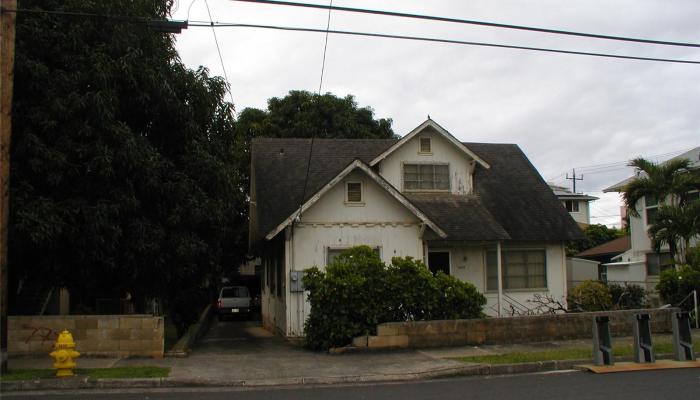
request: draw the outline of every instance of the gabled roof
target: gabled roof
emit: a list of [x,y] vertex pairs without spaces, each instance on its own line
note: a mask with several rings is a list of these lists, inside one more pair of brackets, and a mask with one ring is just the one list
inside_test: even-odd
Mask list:
[[379,155],[370,162],[370,166],[374,166],[378,163],[414,137],[428,127],[432,128],[444,137],[463,153],[464,153],[484,167],[488,169],[490,166],[480,157],[472,151],[446,130],[434,121],[429,118],[424,122]]
[[[474,176],[476,196],[456,199],[450,195],[424,196],[401,194],[414,206],[448,236],[444,240],[486,240],[547,241],[580,240],[586,238],[517,145],[506,144],[465,143],[492,168],[478,168]],[[304,204],[357,159],[365,166],[397,142],[394,140],[364,139],[315,139],[310,161],[309,154],[311,139],[267,139],[255,138],[252,143],[252,166],[255,182],[256,215],[251,215],[251,223],[255,223],[253,241],[261,240],[296,212]],[[303,188],[308,164],[309,168],[307,188],[305,194]]]
[[[310,161],[311,139],[289,138],[253,138],[251,146],[251,166],[255,181],[255,196],[257,216],[251,216],[257,225],[252,233],[259,235],[250,239],[257,242],[291,214],[350,163],[357,159],[368,162],[397,141],[392,139],[314,139],[313,150]],[[308,179],[305,179],[308,167]],[[306,180],[306,190],[303,189]]]
[[270,240],[292,222],[296,217],[301,215],[320,199],[326,193],[351,172],[357,169],[361,170],[371,179],[386,191],[430,228],[439,236],[444,239],[448,235],[434,223],[422,212],[411,203],[397,190],[390,184],[375,172],[366,164],[357,159],[352,162],[337,175],[313,195],[302,205],[276,227],[266,235],[265,239]]

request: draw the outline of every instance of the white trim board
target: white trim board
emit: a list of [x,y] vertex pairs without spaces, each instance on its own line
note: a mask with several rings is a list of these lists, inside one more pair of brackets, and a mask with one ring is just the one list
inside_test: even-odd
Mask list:
[[427,127],[431,127],[444,137],[461,151],[488,170],[491,166],[469,149],[455,137],[431,119],[428,119],[414,129],[385,151],[370,162],[369,165],[373,167],[378,163],[421,132]]

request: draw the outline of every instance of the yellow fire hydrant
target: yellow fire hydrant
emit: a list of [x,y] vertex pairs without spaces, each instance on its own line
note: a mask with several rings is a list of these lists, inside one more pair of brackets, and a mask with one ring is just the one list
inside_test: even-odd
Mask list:
[[73,376],[73,370],[76,366],[74,359],[79,357],[80,353],[75,350],[76,345],[70,332],[64,329],[59,335],[54,346],[54,351],[49,354],[55,361],[53,365],[57,370],[56,376],[59,377]]

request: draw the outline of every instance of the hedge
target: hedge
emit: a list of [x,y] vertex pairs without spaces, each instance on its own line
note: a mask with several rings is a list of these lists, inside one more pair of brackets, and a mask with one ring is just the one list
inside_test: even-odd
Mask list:
[[355,336],[376,334],[376,326],[382,322],[421,320],[474,318],[483,317],[482,308],[486,302],[485,298],[473,285],[439,272],[434,276],[421,261],[410,258],[394,257],[390,265],[385,265],[373,249],[367,246],[357,246],[342,253],[323,271],[316,267],[310,268],[305,275],[304,284],[309,293],[311,312],[305,324],[305,345],[310,349],[321,350],[348,345]]

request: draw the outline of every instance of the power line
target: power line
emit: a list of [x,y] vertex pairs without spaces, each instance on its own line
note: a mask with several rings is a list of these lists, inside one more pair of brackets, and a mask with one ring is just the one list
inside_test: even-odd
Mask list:
[[209,17],[211,26],[214,39],[216,46],[217,51],[223,72],[226,83],[226,90],[228,93],[231,101],[233,113],[235,119],[235,105],[233,97],[230,88],[230,83],[228,79],[226,70],[222,55],[220,49],[215,29],[214,28],[214,24],[208,4],[207,0],[204,1]]
[[[481,42],[464,41],[451,39],[425,37],[402,35],[385,34],[355,31],[335,30],[328,30],[309,28],[255,24],[225,23],[215,22],[213,27],[251,28],[320,33],[330,33],[344,35],[383,38],[444,43],[499,48],[534,51],[552,53],[622,59],[644,61],[650,61],[689,64],[700,64],[700,61],[644,57],[587,52],[534,47],[509,45]],[[195,27],[209,27],[210,24],[197,21],[191,21],[188,26]]]
[[[326,58],[327,49],[329,32],[331,13],[332,8],[328,8],[327,24],[325,38],[322,63],[321,70],[319,87],[318,92],[319,96],[320,96],[322,88],[324,74]],[[330,5],[332,6],[332,0],[330,0]]]
[[696,47],[700,48],[700,44],[694,43],[667,41],[639,38],[608,35],[535,27],[464,19],[416,14],[378,10],[333,6],[328,6],[317,4],[268,0],[231,0],[233,1],[285,6],[334,10],[338,11],[369,14],[434,21],[484,26],[491,27],[538,32],[542,33],[575,36],[599,39],[631,42],[648,44],[689,47]]
[[[583,169],[599,167],[606,166],[614,166],[620,164],[625,164],[629,163],[629,160],[618,160],[620,161],[609,162],[611,163],[594,164],[586,166],[578,166],[574,168]],[[684,149],[680,150],[672,151],[671,152],[659,154],[654,155],[646,156],[646,158],[659,158],[663,157],[682,153],[691,150],[689,149]]]
[[[476,42],[448,39],[400,35],[395,35],[353,31],[329,30],[283,26],[252,24],[223,23],[208,21],[186,21],[164,20],[90,13],[23,9],[8,9],[2,8],[3,12],[22,12],[70,16],[104,18],[133,23],[160,23],[167,22],[181,24],[183,29],[189,26],[196,27],[210,27],[214,28],[225,27],[233,27],[252,28],[321,33],[329,33],[345,35],[410,40],[442,43],[522,50],[552,53],[632,60],[690,64],[700,64],[700,61],[618,55],[605,53],[598,53],[523,46],[507,45],[482,42]],[[233,0],[237,2],[246,0]]]

